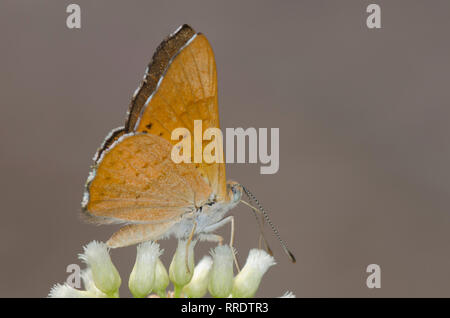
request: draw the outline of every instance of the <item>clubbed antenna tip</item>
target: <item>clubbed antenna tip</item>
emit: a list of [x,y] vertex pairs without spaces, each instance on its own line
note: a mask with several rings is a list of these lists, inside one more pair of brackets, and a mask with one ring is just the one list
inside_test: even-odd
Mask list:
[[292,252],[286,249],[285,252],[288,254],[288,258],[289,256],[291,262],[294,263],[296,263],[296,259]]

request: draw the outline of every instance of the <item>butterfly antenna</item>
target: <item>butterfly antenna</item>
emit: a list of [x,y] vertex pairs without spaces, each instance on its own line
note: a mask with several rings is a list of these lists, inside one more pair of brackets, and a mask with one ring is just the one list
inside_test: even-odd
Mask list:
[[266,221],[270,226],[273,232],[279,241],[283,249],[288,256],[292,263],[296,262],[295,256],[293,254],[288,248],[286,244],[282,239],[278,231],[274,225],[271,221],[267,213],[253,194],[245,187],[241,185],[244,191],[248,198],[254,202],[257,206],[262,214],[263,214],[264,218]]
[[264,219],[259,217],[259,214],[263,214],[260,210],[253,206],[249,203],[243,200],[239,201],[241,202],[249,207],[252,211],[258,225],[259,230],[260,232],[259,243],[259,247],[261,250],[261,240],[263,240],[266,250],[273,257],[273,253],[271,249],[265,236],[263,228],[264,226]]

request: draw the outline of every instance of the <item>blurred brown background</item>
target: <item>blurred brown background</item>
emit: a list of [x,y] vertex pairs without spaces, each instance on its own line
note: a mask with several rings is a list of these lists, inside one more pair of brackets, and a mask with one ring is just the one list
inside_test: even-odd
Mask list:
[[[299,261],[291,265],[268,231],[278,263],[265,277],[257,296],[278,296],[289,289],[299,297],[450,296],[449,206],[450,180],[450,88],[449,1],[73,1],[82,7],[82,30],[71,30],[66,27],[66,7],[71,1],[2,1],[0,5],[0,123],[1,215],[0,238],[0,296],[45,297],[53,284],[67,279],[66,266],[76,262],[83,245],[94,239],[106,240],[117,227],[85,225],[78,217],[83,188],[94,152],[109,131],[123,123],[130,98],[142,77],[146,65],[160,41],[184,22],[207,35],[215,51],[218,68],[221,127],[280,127],[280,171],[274,175],[260,175],[258,165],[227,165],[228,176],[248,186],[260,199]],[[242,205],[233,211],[237,219],[237,246],[242,264],[250,248],[257,246],[257,227],[249,210]],[[112,251],[112,257],[123,276],[123,296],[128,296],[127,279],[134,263],[135,246]],[[382,30],[369,30],[366,26],[366,6],[373,2],[380,4],[382,11]],[[366,286],[366,266],[372,263],[380,264],[382,272],[381,289],[369,290]],[[175,244],[174,239],[162,242],[167,265]],[[214,245],[203,243],[196,250],[197,260]],[[219,231],[228,237],[228,228]]]

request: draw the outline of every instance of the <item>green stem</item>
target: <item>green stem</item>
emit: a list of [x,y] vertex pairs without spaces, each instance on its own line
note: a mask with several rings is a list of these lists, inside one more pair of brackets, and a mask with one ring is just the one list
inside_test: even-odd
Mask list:
[[165,290],[161,290],[156,292],[160,298],[166,298],[167,296],[167,294]]
[[174,298],[180,298],[181,294],[181,293],[183,286],[181,286],[175,285],[174,288]]

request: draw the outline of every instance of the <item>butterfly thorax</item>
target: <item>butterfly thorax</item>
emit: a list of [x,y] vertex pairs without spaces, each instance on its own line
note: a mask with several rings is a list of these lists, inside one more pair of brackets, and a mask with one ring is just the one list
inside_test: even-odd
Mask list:
[[193,213],[188,214],[184,217],[173,227],[171,232],[178,238],[185,238],[190,235],[195,224],[196,227],[195,234],[199,234],[212,232],[215,228],[214,225],[218,224],[225,216],[227,212],[234,208],[240,201],[242,194],[242,187],[237,183],[230,180],[227,184],[228,195],[226,199],[222,200],[218,200],[214,197],[202,205]]

